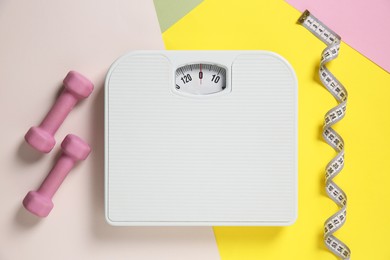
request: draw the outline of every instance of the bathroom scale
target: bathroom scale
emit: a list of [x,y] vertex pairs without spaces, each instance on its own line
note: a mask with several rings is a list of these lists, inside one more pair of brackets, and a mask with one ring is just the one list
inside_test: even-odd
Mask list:
[[107,74],[105,84],[105,213],[108,224],[119,226],[283,226],[293,224],[297,217],[297,80],[291,65],[280,55],[267,51],[134,51],[123,56],[113,63]]

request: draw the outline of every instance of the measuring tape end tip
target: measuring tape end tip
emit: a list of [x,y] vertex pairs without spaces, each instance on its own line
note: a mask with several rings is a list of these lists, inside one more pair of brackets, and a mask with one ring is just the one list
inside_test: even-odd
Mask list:
[[306,20],[309,15],[310,17],[310,12],[307,10],[305,10],[299,18],[298,21],[298,23],[302,24]]

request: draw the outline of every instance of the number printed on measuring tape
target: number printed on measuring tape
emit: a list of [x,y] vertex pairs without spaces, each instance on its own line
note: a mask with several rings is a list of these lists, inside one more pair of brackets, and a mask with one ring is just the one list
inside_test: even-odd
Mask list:
[[297,21],[310,31],[319,39],[328,46],[322,52],[319,71],[319,76],[322,83],[338,102],[337,106],[329,110],[325,115],[324,124],[322,135],[324,139],[338,154],[327,164],[325,171],[325,184],[327,195],[338,205],[339,210],[325,221],[324,226],[324,241],[328,249],[337,256],[342,259],[350,259],[351,251],[344,243],[334,236],[334,232],[341,228],[344,224],[346,220],[347,196],[341,188],[332,180],[340,173],[344,166],[344,142],[342,137],[331,127],[345,116],[348,93],[344,87],[326,67],[325,64],[338,57],[339,53],[341,38],[308,11],[306,10]]

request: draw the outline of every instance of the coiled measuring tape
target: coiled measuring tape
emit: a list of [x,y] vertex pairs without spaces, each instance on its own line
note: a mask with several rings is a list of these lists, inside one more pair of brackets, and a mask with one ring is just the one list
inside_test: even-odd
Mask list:
[[347,245],[334,236],[334,232],[341,228],[345,224],[346,218],[347,196],[341,188],[332,181],[340,173],[344,166],[344,142],[342,137],[331,127],[345,116],[347,99],[348,94],[345,88],[325,66],[329,62],[337,57],[339,53],[341,38],[315,17],[306,10],[297,21],[328,46],[322,52],[319,70],[319,76],[322,83],[338,102],[338,105],[327,112],[325,116],[324,125],[322,135],[324,139],[338,154],[327,164],[326,169],[325,181],[326,191],[328,195],[338,206],[339,210],[325,221],[324,226],[324,240],[327,247],[331,252],[342,259],[350,259],[351,252]]

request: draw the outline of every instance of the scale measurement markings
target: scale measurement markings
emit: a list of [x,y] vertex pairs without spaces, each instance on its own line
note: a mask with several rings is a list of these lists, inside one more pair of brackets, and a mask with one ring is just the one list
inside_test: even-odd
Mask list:
[[214,94],[226,90],[226,78],[227,72],[226,68],[222,66],[217,64],[205,63],[190,63],[182,66],[176,69],[175,89],[181,93],[185,94],[196,95],[205,95]]

